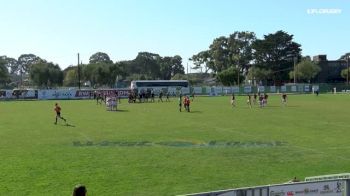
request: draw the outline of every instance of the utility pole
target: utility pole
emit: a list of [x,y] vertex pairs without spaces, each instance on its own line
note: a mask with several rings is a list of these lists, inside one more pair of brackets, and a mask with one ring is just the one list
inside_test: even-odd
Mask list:
[[80,65],[79,67],[80,61],[80,57],[79,53],[77,54],[78,60],[78,65],[77,63],[78,73],[78,88],[80,91],[81,86],[80,85]]
[[349,61],[350,55],[348,55],[347,58],[347,85],[349,85]]
[[189,81],[189,77],[188,66],[188,61],[187,63],[187,78]]
[[237,71],[238,75],[237,73],[237,82],[239,88],[240,82],[240,70],[239,61],[238,59]]
[[293,58],[294,62],[294,84],[296,84],[296,63],[297,57],[296,56]]

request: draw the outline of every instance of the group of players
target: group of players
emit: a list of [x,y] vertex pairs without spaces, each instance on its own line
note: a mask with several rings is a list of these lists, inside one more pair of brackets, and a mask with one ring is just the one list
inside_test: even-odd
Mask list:
[[[149,90],[145,91],[143,90],[139,92],[135,91],[131,92],[128,97],[128,102],[131,103],[136,103],[138,99],[139,104],[140,103],[151,102],[155,102],[155,95],[154,90]],[[164,91],[163,93],[162,89],[158,94],[158,102],[163,102]],[[165,102],[170,102],[170,92],[168,92],[164,94],[166,97]],[[174,91],[172,94],[173,97],[176,97],[176,95]]]
[[[251,109],[253,104],[256,105],[259,103],[259,107],[262,108],[266,106],[267,106],[268,94],[264,93],[265,94],[257,93],[256,95],[256,92],[253,96],[253,102],[252,99],[252,95],[248,94],[247,97],[247,104]],[[284,106],[286,105],[287,101],[287,94],[285,93],[283,93],[281,99],[283,107]],[[234,92],[231,97],[231,103],[232,107],[235,107],[236,105],[236,98]]]
[[[247,104],[251,109],[253,104],[256,105],[258,102],[261,109],[267,105],[268,96],[266,93],[262,94],[258,93],[257,95],[256,93],[252,96],[253,95],[248,94],[247,97]],[[94,99],[96,99],[98,105],[103,103],[101,102],[105,102],[106,106],[111,107],[111,109],[116,108],[117,103],[117,99],[118,100],[120,104],[120,99],[115,96],[108,96],[105,94],[99,93],[95,93],[94,95]],[[184,96],[180,93],[178,101],[179,105],[179,111],[181,112],[182,111],[182,107],[184,107],[185,111],[190,112],[190,106],[191,102],[189,96]],[[67,121],[67,120],[61,116],[61,107],[56,102],[54,110],[56,112],[56,116],[54,124],[57,124],[58,119],[59,119],[63,120],[68,126]],[[141,93],[138,94],[140,104],[142,102],[148,102],[148,99],[146,95]],[[129,103],[135,103],[136,101],[136,94],[130,92],[129,97]],[[287,103],[287,94],[283,93],[281,96],[282,104],[284,107]],[[236,107],[236,98],[234,92],[231,97],[231,103],[232,107]],[[158,102],[163,102],[162,98],[164,93],[160,90]],[[154,94],[153,89],[151,93],[150,92],[151,98],[151,102],[154,102]],[[170,98],[170,94],[169,91],[166,95],[166,101],[170,101],[169,96]],[[194,99],[194,94],[192,94],[192,102]]]

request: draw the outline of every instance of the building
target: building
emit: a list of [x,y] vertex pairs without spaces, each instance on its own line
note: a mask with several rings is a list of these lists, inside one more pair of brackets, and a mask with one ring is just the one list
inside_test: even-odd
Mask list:
[[347,66],[346,61],[342,59],[334,60],[329,60],[327,59],[327,55],[317,55],[313,57],[313,62],[317,63],[320,66],[321,70],[319,74],[314,78],[314,82],[319,83],[343,83],[347,80],[341,77],[341,72],[342,70],[347,68]]

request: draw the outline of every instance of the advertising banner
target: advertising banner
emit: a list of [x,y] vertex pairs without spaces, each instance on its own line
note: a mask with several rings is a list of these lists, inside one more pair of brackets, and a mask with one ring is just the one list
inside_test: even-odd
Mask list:
[[295,85],[291,86],[291,92],[296,92],[297,90],[297,86],[293,86]]
[[272,93],[276,92],[276,86],[270,86],[270,93]]
[[309,85],[305,85],[304,88],[304,92],[310,92],[310,86]]
[[217,95],[221,95],[223,92],[223,88],[221,87],[215,87],[215,94]]
[[346,181],[337,180],[335,181],[325,181],[310,183],[299,183],[293,184],[279,185],[270,187],[269,191],[271,196],[313,196],[311,195],[317,196],[321,195],[330,196],[343,196],[346,194],[345,191],[345,187]]
[[258,86],[257,91],[260,92],[265,92],[265,87],[263,86]]
[[304,86],[303,85],[299,85],[298,88],[298,92],[303,92],[304,90]]
[[230,87],[223,87],[223,89],[222,90],[225,95],[230,94],[232,94],[232,88]]
[[0,99],[6,99],[6,91],[4,90],[0,90]]
[[244,86],[244,93],[251,93],[252,91],[252,87],[250,86]]
[[195,94],[201,94],[202,92],[202,87],[194,87],[193,90]]
[[286,92],[287,91],[287,87],[285,86],[281,86],[281,92]]
[[38,93],[38,99],[44,99],[42,100],[51,99],[73,99],[75,98],[76,90],[62,89],[58,89],[60,90],[39,90]]
[[239,93],[240,90],[239,87],[235,86],[236,87],[232,87],[233,94],[234,93]]

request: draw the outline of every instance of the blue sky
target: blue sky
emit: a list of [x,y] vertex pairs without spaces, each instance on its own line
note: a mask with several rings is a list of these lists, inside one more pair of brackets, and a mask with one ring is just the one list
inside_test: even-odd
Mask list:
[[[272,33],[282,30],[294,35],[296,41],[302,45],[303,55],[327,54],[329,59],[337,59],[343,54],[350,51],[350,1],[345,0],[222,0],[65,0],[0,0],[0,19],[1,23],[0,36],[0,55],[5,55],[16,58],[21,54],[32,53],[52,62],[57,63],[63,68],[77,63],[76,53],[80,53],[83,63],[87,63],[90,56],[94,53],[99,51],[107,53],[113,61],[128,60],[134,59],[139,51],[145,51],[157,53],[163,56],[182,55],[185,67],[188,59],[194,54],[207,49],[214,39],[220,36],[227,36],[236,31],[254,31],[259,39],[265,34]],[[331,14],[309,14],[310,9],[337,9],[341,13]]]

